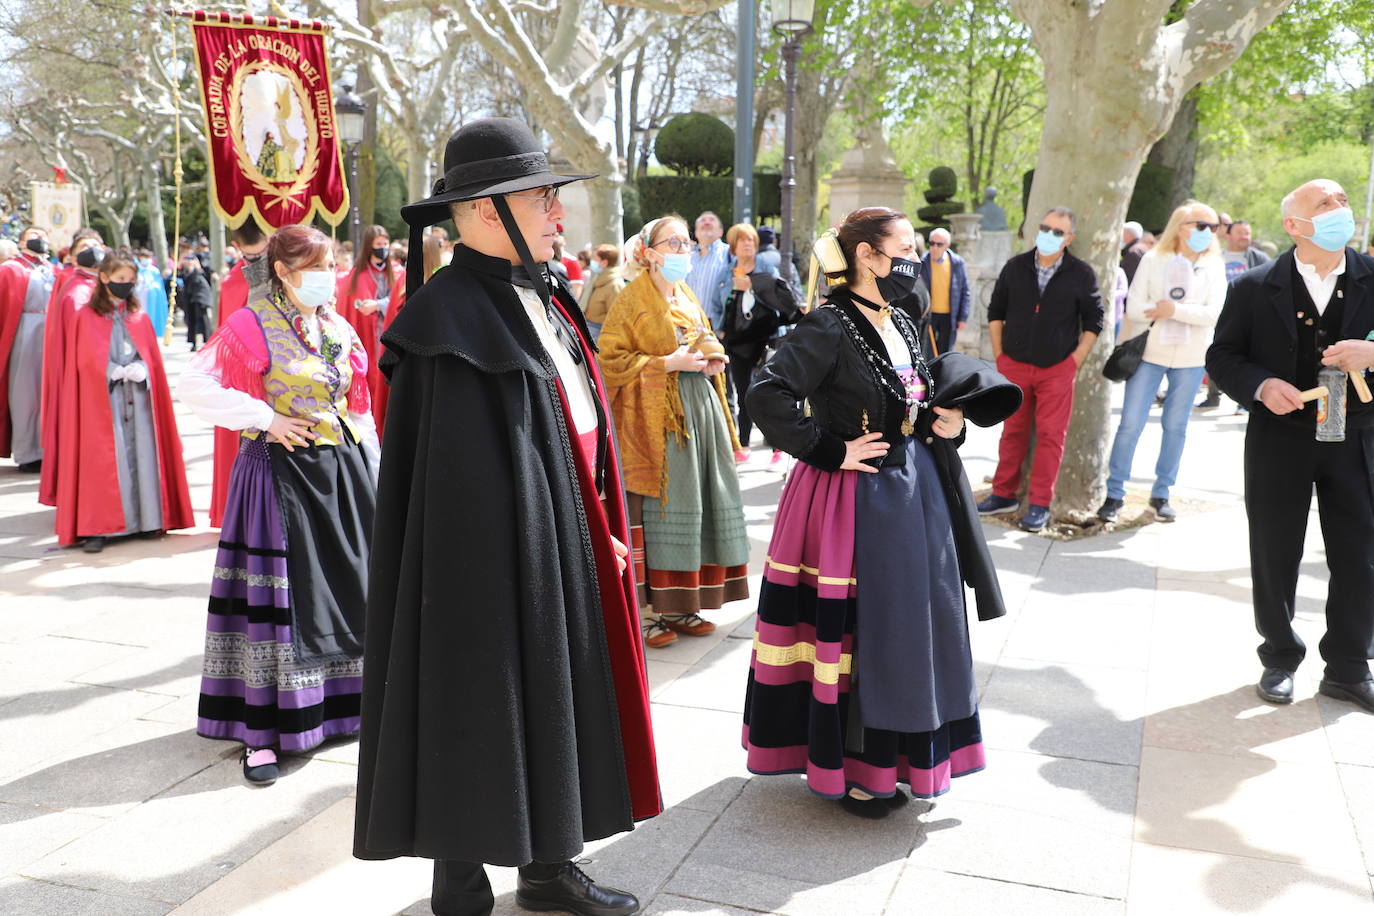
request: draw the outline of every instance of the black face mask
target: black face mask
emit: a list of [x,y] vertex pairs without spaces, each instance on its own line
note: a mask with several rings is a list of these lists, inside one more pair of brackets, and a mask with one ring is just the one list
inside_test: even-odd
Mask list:
[[374,247],[371,251],[373,258],[378,261],[384,261],[387,255],[388,249],[385,247]]
[[248,263],[256,263],[264,256],[265,252],[261,252],[254,254],[242,254],[242,260]]
[[118,300],[127,300],[132,293],[135,287],[135,282],[131,281],[129,282],[107,282],[107,287],[114,298]]
[[888,275],[874,278],[880,296],[886,302],[894,302],[911,294],[919,280],[919,263],[905,259],[890,256],[891,268]]
[[95,267],[103,257],[103,252],[97,247],[87,247],[78,253],[76,257],[76,262],[78,266],[89,269]]
[[49,245],[46,239],[39,237],[32,237],[26,241],[25,246],[29,251],[41,256],[47,255],[49,251]]

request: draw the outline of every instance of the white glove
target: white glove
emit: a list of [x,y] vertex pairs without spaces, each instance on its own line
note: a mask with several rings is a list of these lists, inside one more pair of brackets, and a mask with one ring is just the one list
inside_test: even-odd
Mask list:
[[136,384],[146,383],[148,376],[147,364],[140,360],[132,363],[125,367],[125,379]]
[[114,382],[126,380],[128,367],[110,363],[107,369],[107,376],[109,381]]

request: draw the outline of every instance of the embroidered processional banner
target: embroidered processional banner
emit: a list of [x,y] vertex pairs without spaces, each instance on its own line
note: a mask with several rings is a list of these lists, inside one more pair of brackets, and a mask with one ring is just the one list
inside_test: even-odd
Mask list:
[[197,11],[191,18],[211,164],[212,204],[230,227],[239,227],[251,214],[266,228],[308,222],[315,216],[334,226],[346,219],[349,201],[341,158],[325,44],[325,27],[320,23]]

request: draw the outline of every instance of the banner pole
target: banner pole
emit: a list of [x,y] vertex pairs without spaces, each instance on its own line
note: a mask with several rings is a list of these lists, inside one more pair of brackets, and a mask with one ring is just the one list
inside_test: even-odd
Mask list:
[[183,168],[181,142],[181,112],[179,86],[176,81],[178,54],[177,34],[179,29],[179,22],[174,17],[171,21],[172,41],[172,62],[168,70],[170,85],[174,103],[174,162],[173,166],[174,192],[174,230],[171,248],[173,277],[169,287],[169,300],[163,345],[171,346],[173,323],[177,298],[177,288],[175,277],[179,254],[182,201]]

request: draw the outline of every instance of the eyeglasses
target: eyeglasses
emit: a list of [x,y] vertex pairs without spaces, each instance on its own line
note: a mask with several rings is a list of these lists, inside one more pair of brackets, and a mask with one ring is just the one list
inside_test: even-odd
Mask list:
[[662,245],[666,245],[671,252],[678,253],[690,250],[692,246],[692,241],[688,238],[680,236],[676,236],[661,240],[649,246],[656,248]]
[[1201,221],[1189,221],[1200,230],[1209,230],[1215,232],[1220,227],[1221,223],[1212,223]]
[[551,186],[544,189],[542,193],[536,195],[526,194],[507,194],[506,197],[511,197],[539,201],[545,214],[552,211],[555,203],[559,199],[560,187],[556,186]]
[[928,246],[932,248],[939,247],[946,247],[949,243],[945,242],[931,241]]
[[1051,227],[1045,224],[1040,224],[1038,228],[1039,232],[1048,232],[1057,238],[1062,238],[1067,234],[1066,230]]

